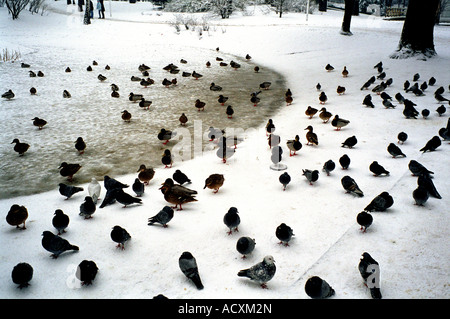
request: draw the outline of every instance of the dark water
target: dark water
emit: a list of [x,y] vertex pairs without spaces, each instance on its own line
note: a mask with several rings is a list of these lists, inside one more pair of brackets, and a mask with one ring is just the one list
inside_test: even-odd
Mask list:
[[[209,127],[245,129],[262,125],[284,103],[285,81],[281,75],[265,67],[256,74],[254,70],[255,64],[250,60],[210,50],[191,49],[183,55],[153,48],[152,59],[136,61],[130,57],[110,64],[110,70],[105,70],[106,61],[99,60],[96,67],[91,62],[70,60],[72,72],[67,74],[64,70],[68,65],[62,62],[34,63],[30,69],[22,69],[19,63],[0,63],[0,82],[8,84],[3,91],[11,88],[16,94],[15,100],[7,101],[2,99],[0,106],[3,119],[0,152],[0,198],[7,198],[38,193],[56,188],[59,182],[67,182],[59,173],[58,167],[63,162],[82,164],[82,169],[74,176],[73,185],[89,182],[93,176],[102,181],[105,174],[114,177],[125,174],[135,173],[141,164],[156,168],[162,167],[161,156],[165,148],[173,149],[178,141],[170,141],[166,146],[156,137],[160,129],[174,130],[182,128],[179,135],[190,134],[194,139],[194,131],[204,133],[201,142],[204,148],[210,144],[206,135]],[[130,80],[131,76],[143,77],[137,67],[142,63],[150,66],[149,77],[156,83],[146,88]],[[129,92],[142,95],[153,102],[149,110],[142,109],[139,105],[128,100]],[[250,101],[250,93],[260,90],[258,84],[269,80],[272,84],[269,90],[264,90],[258,95],[262,101],[255,108]],[[14,152],[12,141],[15,137],[31,145],[27,153],[22,157]],[[78,136],[85,140],[87,147],[84,155],[79,155],[74,146]],[[32,125],[32,119],[36,116],[44,119],[49,123],[41,130]],[[191,72],[195,71],[203,75],[200,79],[182,77],[182,71]],[[111,83],[119,85],[120,98],[111,98]],[[177,65],[180,73],[172,74],[162,68],[171,63]],[[132,114],[131,123],[124,122],[121,118],[121,112],[126,109]],[[29,78],[28,70],[45,72],[44,78]],[[167,88],[162,85],[163,78],[177,79],[177,84]],[[197,99],[206,102],[205,110],[199,112],[194,105]],[[231,104],[235,112],[232,119],[228,119],[224,109]],[[180,126],[179,117],[184,112],[189,119],[185,127]],[[217,100],[220,93],[230,98],[223,107]],[[222,91],[214,92],[209,89],[212,82],[222,87]],[[61,94],[65,88],[72,94],[72,98],[64,99]],[[194,155],[194,150],[183,153],[183,161]],[[233,60],[242,66],[236,70],[228,64]],[[35,86],[39,95],[31,96],[28,89]],[[221,57],[228,66],[220,66],[215,57]],[[96,77],[101,73],[107,77],[107,81],[101,82]],[[93,72],[86,72],[87,65],[92,65]],[[211,61],[211,68],[206,68],[206,61]],[[180,59],[185,59],[187,63],[181,63]]]

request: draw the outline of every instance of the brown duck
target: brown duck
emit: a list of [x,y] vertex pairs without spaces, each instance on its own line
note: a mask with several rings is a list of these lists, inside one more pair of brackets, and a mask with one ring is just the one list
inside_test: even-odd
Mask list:
[[43,119],[36,117],[35,117],[31,120],[33,121],[33,125],[39,128],[40,131],[47,123],[47,121]]
[[[17,205],[18,204],[13,204],[10,209],[6,217],[6,220],[9,225],[14,226],[21,229],[26,229],[25,224],[25,222],[28,217],[28,212],[26,207]],[[23,225],[24,226],[20,227],[19,227],[22,223]]]
[[332,114],[325,109],[327,108],[323,108],[320,110],[319,117],[319,118],[323,120],[324,123],[327,123],[332,116]]
[[310,144],[314,145],[318,145],[318,139],[317,135],[313,132],[313,128],[310,124],[305,130],[308,130],[307,134],[306,132],[307,145],[311,145]]
[[124,121],[126,122],[130,122],[131,120],[132,115],[126,110],[125,110],[121,112],[122,114],[121,116]]
[[310,120],[318,111],[317,109],[310,106],[308,106],[307,110],[305,112],[306,115],[309,116]]
[[183,114],[179,117],[180,124],[182,125],[186,125],[186,124],[188,120],[187,115],[186,117],[185,113],[181,113]]
[[143,163],[139,168],[137,172],[139,173],[138,175],[138,179],[146,185],[148,185],[150,180],[154,177],[155,172],[153,168],[146,168],[146,167]]
[[225,180],[223,175],[221,174],[212,174],[205,180],[205,184],[204,189],[207,187],[214,190],[214,193],[217,193],[222,185],[223,185],[224,181]]
[[195,102],[195,106],[198,110],[199,111],[204,111],[204,108],[206,104],[207,103],[200,101],[198,98]]
[[175,183],[171,178],[167,178],[160,188],[161,191],[164,195],[164,199],[171,204],[176,205],[172,208],[177,208],[179,204],[178,210],[183,210],[182,205],[190,202],[197,201],[195,198],[195,194],[197,194],[197,191],[188,188]]
[[81,168],[82,166],[78,164],[71,164],[63,161],[59,167],[60,171],[60,175],[67,178],[70,181],[72,181],[73,177],[73,175],[77,173]]
[[10,144],[15,144],[14,149],[20,156],[24,155],[25,152],[29,149],[30,145],[26,143],[21,143],[18,138],[14,139],[12,143]]

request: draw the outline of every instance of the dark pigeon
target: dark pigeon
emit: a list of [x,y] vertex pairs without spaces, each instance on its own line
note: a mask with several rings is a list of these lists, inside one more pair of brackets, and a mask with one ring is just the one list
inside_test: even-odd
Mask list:
[[142,203],[142,199],[135,197],[123,191],[123,189],[119,188],[120,189],[115,189],[115,197],[117,201],[126,207],[133,204],[140,204]]
[[78,265],[76,272],[76,277],[81,281],[82,285],[91,285],[96,276],[98,271],[98,267],[94,261],[84,260]]
[[438,192],[432,180],[429,175],[419,175],[418,180],[418,185],[426,188],[430,196],[437,199],[442,199],[441,195]]
[[86,219],[90,219],[95,212],[96,210],[96,206],[94,202],[93,201],[92,197],[86,195],[85,200],[80,206],[80,211],[79,215],[84,217]]
[[122,183],[117,180],[106,175],[104,177],[104,186],[106,190],[110,190],[118,188],[122,188],[121,189],[129,187],[129,185],[125,184]]
[[173,175],[173,180],[181,185],[183,185],[185,183],[191,183],[191,180],[187,177],[188,176],[179,170],[176,170]]
[[324,280],[317,276],[312,276],[306,281],[305,286],[305,292],[310,298],[315,299],[323,299],[328,298],[334,295],[335,293],[334,289]]
[[409,170],[411,171],[412,175],[417,176],[424,175],[428,175],[433,174],[435,173],[427,169],[421,164],[415,160],[411,160],[408,165]]
[[385,175],[389,175],[391,173],[388,171],[376,161],[374,161],[369,165],[369,169],[374,175],[375,176],[379,176],[383,174]]
[[344,154],[344,155],[340,157],[339,162],[343,170],[348,169],[349,166],[351,161],[349,157],[347,156],[349,155]]
[[441,139],[438,137],[440,136],[434,136],[433,138],[428,141],[424,147],[419,150],[424,153],[428,151],[430,152],[435,151],[440,145],[441,147]]
[[262,262],[258,263],[247,269],[240,270],[237,275],[240,277],[246,277],[260,284],[262,288],[267,288],[267,282],[271,280],[274,276],[276,272],[275,262],[272,256],[268,255],[269,256],[265,256]]
[[255,240],[252,238],[244,236],[239,238],[236,244],[236,249],[239,253],[243,255],[242,258],[245,259],[246,257],[246,255],[250,254],[254,249],[256,244]]
[[348,194],[349,193],[356,195],[360,197],[363,197],[364,195],[360,188],[358,186],[354,179],[347,175],[341,179],[341,184]]
[[58,230],[58,234],[56,235],[60,235],[65,232],[66,227],[67,228],[70,221],[70,219],[68,215],[64,214],[64,212],[60,209],[56,209],[58,210],[55,210],[54,216],[52,220],[52,225]]
[[352,136],[348,138],[342,143],[341,147],[345,147],[352,148],[357,144],[357,138],[354,136]]
[[29,286],[29,280],[30,282],[33,276],[33,267],[29,264],[25,262],[21,262],[16,265],[13,269],[11,275],[13,283],[17,284],[19,289],[25,288]]
[[365,211],[363,211],[358,214],[356,219],[358,224],[361,226],[361,231],[366,232],[367,228],[372,225],[373,219],[373,218],[371,214]]
[[398,139],[398,143],[403,144],[404,144],[404,141],[405,143],[408,137],[407,133],[403,132],[400,132],[397,137]]
[[80,247],[70,244],[67,240],[62,238],[57,235],[55,235],[49,231],[44,231],[42,235],[43,236],[41,244],[44,249],[52,253],[51,257],[55,259],[59,257],[59,255],[67,251],[78,251]]
[[393,143],[390,143],[387,148],[387,150],[389,153],[393,158],[400,157],[406,157],[406,155],[402,152],[400,148]]
[[364,252],[360,261],[358,265],[358,268],[366,286],[369,288],[371,295],[373,299],[381,299],[382,297],[380,289],[378,279],[379,281],[379,273],[380,271],[378,262],[377,262],[371,257],[369,253]]
[[276,229],[275,233],[276,237],[280,240],[279,244],[282,244],[287,247],[288,245],[289,247],[289,242],[292,238],[294,236],[293,229],[284,223],[281,223]]
[[285,172],[279,176],[279,182],[283,185],[283,189],[284,191],[289,183],[290,183],[291,179],[290,175],[286,172]]
[[394,202],[393,198],[389,193],[385,191],[375,197],[364,209],[365,211],[370,212],[376,211],[377,212],[383,212],[385,211],[392,206]]
[[420,186],[420,185],[413,191],[412,195],[416,205],[421,206],[422,206],[427,202],[429,198],[429,194],[427,190],[424,186]]
[[331,172],[335,169],[336,165],[335,165],[334,161],[332,161],[331,159],[329,160],[324,163],[323,170],[324,171],[328,174],[326,175],[329,176]]
[[129,233],[123,228],[117,225],[113,227],[111,232],[110,235],[111,239],[115,242],[118,243],[117,247],[119,248],[123,248],[121,249],[124,250],[124,243],[131,239],[131,237]]
[[154,223],[158,223],[162,225],[166,228],[169,221],[173,218],[174,214],[174,212],[172,208],[168,206],[164,206],[157,214],[152,217],[151,216],[148,220],[148,225],[153,225]]
[[68,199],[72,197],[75,194],[84,190],[82,187],[73,186],[71,185],[67,185],[63,183],[59,183],[59,190],[60,194],[66,197],[66,199]]
[[233,228],[236,233],[238,231],[238,227],[240,223],[240,218],[239,213],[236,207],[231,207],[225,215],[224,214],[223,220],[224,224],[229,228],[228,235],[232,235]]
[[182,254],[179,258],[179,266],[183,274],[194,283],[196,287],[200,290],[204,288],[199,274],[199,270],[196,261],[195,257],[189,252],[188,253],[187,251],[182,253]]
[[143,183],[138,179],[140,178],[135,178],[135,180],[133,184],[132,185],[132,189],[136,195],[137,197],[141,197],[144,193],[145,191],[145,187],[144,183]]
[[312,183],[317,181],[319,177],[319,173],[318,170],[315,170],[303,169],[303,174],[307,179],[308,180],[310,185],[312,185],[314,184]]

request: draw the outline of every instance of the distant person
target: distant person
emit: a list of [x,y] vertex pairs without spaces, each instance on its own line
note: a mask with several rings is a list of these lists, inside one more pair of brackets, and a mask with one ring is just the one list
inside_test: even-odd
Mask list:
[[97,7],[99,14],[99,19],[103,19],[105,18],[104,14],[105,10],[104,4],[104,0],[97,0]]
[[78,8],[79,12],[82,12],[83,10],[83,5],[85,4],[84,0],[78,0]]
[[89,1],[90,9],[89,7],[90,11],[90,18],[93,19],[93,13],[94,9],[93,2],[91,1]]

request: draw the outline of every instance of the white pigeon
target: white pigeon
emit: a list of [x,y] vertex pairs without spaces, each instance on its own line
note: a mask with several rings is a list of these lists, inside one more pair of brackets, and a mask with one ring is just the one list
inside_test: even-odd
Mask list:
[[88,190],[89,196],[91,196],[93,200],[94,203],[96,204],[101,192],[101,186],[94,176],[91,180],[91,181],[88,186]]

